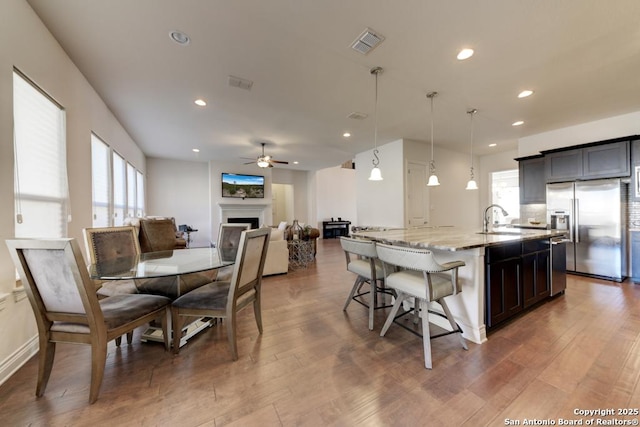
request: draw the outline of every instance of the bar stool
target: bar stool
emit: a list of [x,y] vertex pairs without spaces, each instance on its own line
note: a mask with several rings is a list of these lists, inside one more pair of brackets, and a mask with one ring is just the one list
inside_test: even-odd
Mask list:
[[[346,311],[351,301],[355,301],[363,305],[369,309],[369,330],[373,330],[374,324],[374,309],[389,307],[391,306],[377,306],[377,293],[396,295],[384,287],[384,277],[382,263],[378,260],[375,242],[363,239],[357,239],[346,237],[340,237],[340,242],[346,256],[347,270],[356,274],[357,276],[352,288],[343,308],[343,311]],[[370,289],[361,293],[361,288],[366,283],[370,284]],[[362,297],[368,294],[370,295],[368,303],[362,301]]]
[[467,350],[467,345],[462,335],[462,331],[455,321],[445,301],[445,297],[455,295],[461,291],[458,281],[458,268],[466,264],[461,261],[453,261],[441,264],[436,261],[432,252],[428,250],[382,244],[376,244],[376,250],[379,258],[383,263],[386,286],[395,289],[397,296],[392,309],[381,331],[380,336],[384,336],[391,324],[396,318],[405,314],[395,317],[404,301],[410,298],[414,298],[414,315],[420,314],[422,318],[422,331],[425,365],[428,370],[432,368],[428,302],[436,302],[442,307],[444,314],[451,326],[451,331],[437,336],[453,333],[459,334],[463,349]]

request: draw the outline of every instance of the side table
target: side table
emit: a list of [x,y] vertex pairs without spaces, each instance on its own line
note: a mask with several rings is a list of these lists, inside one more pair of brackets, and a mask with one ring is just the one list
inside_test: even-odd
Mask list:
[[289,266],[291,269],[306,268],[310,263],[314,261],[313,250],[313,246],[311,240],[288,240],[289,258]]

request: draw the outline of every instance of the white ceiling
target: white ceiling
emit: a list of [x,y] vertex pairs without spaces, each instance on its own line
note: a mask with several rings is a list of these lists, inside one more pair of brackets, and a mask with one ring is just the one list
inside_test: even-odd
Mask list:
[[[242,157],[256,158],[260,153],[260,142],[267,141],[266,152],[277,159],[301,163],[278,167],[306,170],[335,166],[373,147],[375,78],[369,72],[373,66],[385,68],[378,81],[378,146],[402,137],[430,141],[428,91],[440,92],[435,101],[435,145],[468,153],[470,128],[468,108],[479,109],[474,118],[474,152],[481,154],[516,148],[518,138],[571,125],[640,110],[640,1],[634,0],[420,0],[134,0],[27,0],[147,156],[207,161],[211,159],[242,163]],[[350,44],[369,26],[387,39],[366,56],[351,49]],[[229,74],[254,81],[251,91],[228,87]],[[170,30],[179,30],[191,36],[190,44],[182,47],[169,39]],[[454,58],[461,47],[472,47],[477,53],[465,62]],[[515,96],[523,89],[534,89],[534,96],[521,100]],[[361,121],[346,118],[353,111],[370,115]],[[192,102],[201,96],[209,105],[201,109]],[[525,120],[524,126],[511,127],[515,120]],[[346,130],[353,134],[349,140],[341,136]]]

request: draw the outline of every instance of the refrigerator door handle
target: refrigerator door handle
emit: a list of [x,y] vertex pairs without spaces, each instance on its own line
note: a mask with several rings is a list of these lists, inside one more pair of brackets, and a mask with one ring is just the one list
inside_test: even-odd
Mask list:
[[579,221],[580,223],[579,214],[579,199],[576,198],[574,201],[574,213],[575,211],[574,232],[575,236],[574,240],[577,244],[578,243],[580,242],[579,231]]
[[569,240],[570,242],[574,242],[574,226],[573,222],[575,222],[575,199],[570,199],[570,213],[569,220],[570,222],[568,227],[569,235]]

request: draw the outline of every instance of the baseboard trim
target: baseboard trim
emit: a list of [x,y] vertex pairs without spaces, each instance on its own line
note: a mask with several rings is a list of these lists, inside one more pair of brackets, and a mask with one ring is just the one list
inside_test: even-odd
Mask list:
[[0,385],[4,384],[13,374],[37,353],[39,349],[38,337],[36,334],[22,346],[6,359],[0,362]]

